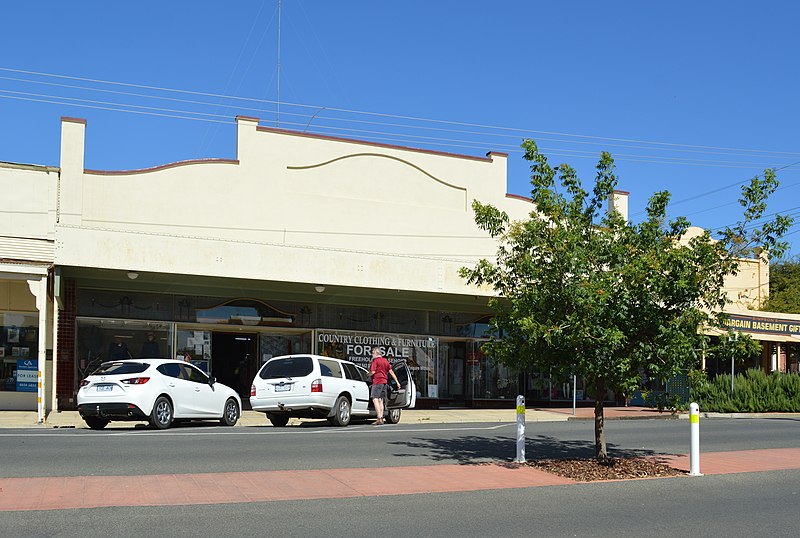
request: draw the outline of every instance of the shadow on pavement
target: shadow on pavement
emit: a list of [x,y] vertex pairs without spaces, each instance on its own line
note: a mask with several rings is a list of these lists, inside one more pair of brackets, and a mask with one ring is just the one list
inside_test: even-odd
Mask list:
[[[427,456],[433,461],[445,461],[466,464],[484,463],[488,461],[513,461],[516,457],[516,437],[501,437],[491,438],[472,436],[466,436],[452,439],[417,439],[389,443],[399,447],[404,446],[415,450],[427,452]],[[594,458],[595,453],[594,442],[570,440],[566,441],[547,436],[538,436],[527,439],[525,450],[526,460]],[[667,455],[646,449],[623,449],[611,443],[606,443],[610,457],[623,458],[647,458],[658,462],[658,457]],[[406,454],[393,454],[399,458]],[[413,454],[419,458],[419,453]]]

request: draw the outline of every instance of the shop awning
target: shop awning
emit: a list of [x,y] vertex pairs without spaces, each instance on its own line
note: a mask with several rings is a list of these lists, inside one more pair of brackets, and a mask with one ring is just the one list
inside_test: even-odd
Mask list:
[[[743,331],[735,331],[740,334],[745,334],[755,340],[762,341],[776,342],[793,343],[800,343],[800,336],[791,335],[773,334],[753,332]],[[708,327],[703,330],[703,334],[710,336],[720,336],[728,333],[727,332],[716,328]]]

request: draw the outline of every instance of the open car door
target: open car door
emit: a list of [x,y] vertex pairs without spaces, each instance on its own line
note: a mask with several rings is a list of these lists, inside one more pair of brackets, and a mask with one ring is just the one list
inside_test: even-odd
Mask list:
[[387,396],[387,409],[414,408],[416,401],[416,387],[409,368],[407,364],[403,359],[392,364],[392,368],[400,383],[399,390],[393,390],[393,381],[390,377],[390,390]]

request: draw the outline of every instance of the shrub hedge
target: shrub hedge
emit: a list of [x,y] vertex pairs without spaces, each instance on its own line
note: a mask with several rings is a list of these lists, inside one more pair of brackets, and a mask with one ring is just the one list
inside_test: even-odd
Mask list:
[[768,374],[759,369],[751,369],[742,374],[736,375],[734,379],[733,394],[731,394],[731,374],[720,374],[709,380],[704,372],[694,371],[689,373],[691,400],[699,404],[700,411],[707,412],[733,413],[800,412],[800,374],[775,372]]

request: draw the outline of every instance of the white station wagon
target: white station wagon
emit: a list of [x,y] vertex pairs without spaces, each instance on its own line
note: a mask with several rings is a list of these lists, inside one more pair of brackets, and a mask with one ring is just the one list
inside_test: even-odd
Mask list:
[[[264,364],[255,377],[251,386],[250,405],[254,411],[264,412],[273,426],[285,426],[290,418],[326,418],[331,425],[347,426],[353,418],[364,418],[377,417],[370,395],[371,380],[367,370],[351,362],[334,358],[308,354],[298,354],[272,358]],[[400,419],[401,409],[414,407],[416,400],[416,388],[407,365],[404,361],[397,361],[391,365],[400,382],[400,387],[393,387],[390,378],[390,393],[387,397],[386,408],[386,422],[397,423]]]

